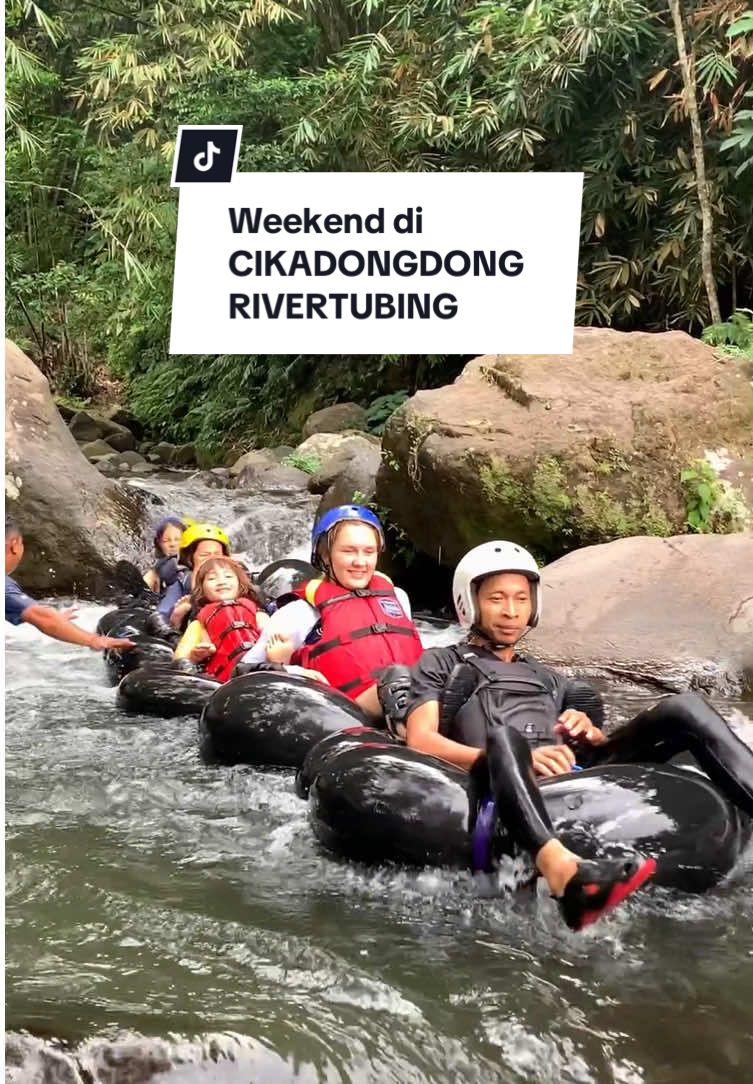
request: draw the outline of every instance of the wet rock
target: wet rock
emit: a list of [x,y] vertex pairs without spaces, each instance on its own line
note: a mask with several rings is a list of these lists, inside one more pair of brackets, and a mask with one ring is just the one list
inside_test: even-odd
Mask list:
[[106,419],[128,429],[133,434],[137,441],[142,440],[144,433],[144,429],[142,424],[131,411],[124,407],[116,404],[110,407],[105,415]]
[[106,429],[101,420],[86,411],[78,411],[72,417],[69,424],[70,431],[76,440],[83,442],[91,442],[104,437]]
[[243,475],[248,482],[257,474],[272,466],[280,464],[285,457],[294,452],[294,448],[287,446],[280,446],[273,448],[253,449],[238,457],[229,467],[229,475],[231,479],[239,479]]
[[69,423],[76,414],[78,412],[76,408],[73,408],[57,400],[54,401],[61,416],[66,423]]
[[110,477],[119,473],[120,457],[119,453],[113,451],[108,454],[99,456],[92,460],[98,471],[104,475]]
[[727,535],[688,535],[664,538],[637,537],[580,549],[545,567],[543,574],[543,613],[541,625],[526,638],[526,647],[537,657],[552,662],[658,684],[670,689],[696,688],[727,691],[743,686],[753,689],[753,533]]
[[119,425],[117,430],[106,434],[105,439],[110,446],[116,451],[121,452],[136,449],[136,440],[134,434],[128,429]]
[[140,466],[145,463],[144,457],[137,452],[132,450],[119,453],[119,458],[122,463],[126,463],[130,467]]
[[89,461],[93,461],[103,456],[108,456],[114,452],[112,448],[104,439],[98,439],[93,441],[83,444],[80,449],[82,453]]
[[246,488],[253,486],[258,476],[271,468],[279,465],[280,461],[272,449],[258,449],[247,452],[237,460],[229,469],[229,478],[235,481],[235,485],[240,488]]
[[179,445],[174,447],[170,460],[170,465],[174,467],[181,468],[192,466],[196,463],[196,455],[195,446],[191,443]]
[[196,476],[196,481],[201,482],[214,489],[227,488],[230,483],[230,471],[226,468],[213,468],[203,471]]
[[145,529],[145,499],[141,493],[112,484],[80,454],[74,438],[55,407],[46,378],[23,352],[6,339],[6,513],[17,521],[26,539],[26,552],[17,574],[20,583],[31,594],[74,594],[101,598],[109,589],[109,571],[119,558],[140,559]]
[[[604,329],[576,328],[572,357],[486,356],[471,360],[452,386],[419,392],[392,415],[385,429],[383,459],[377,482],[377,498],[418,548],[452,566],[470,547],[492,537],[513,538],[543,555],[556,556],[576,547],[632,535],[670,535],[684,531],[688,500],[680,479],[681,470],[723,447],[731,458],[748,458],[753,452],[753,388],[737,359],[718,357],[712,349],[682,333],[625,333]],[[738,522],[753,511],[748,504]]]
[[354,502],[367,503],[374,499],[376,488],[376,478],[381,462],[381,449],[379,444],[357,436],[350,436],[309,479],[309,491],[323,494],[318,510],[318,516],[333,506]]
[[348,402],[326,407],[311,414],[303,425],[303,437],[307,438],[316,433],[336,433],[349,429],[359,429],[366,428],[366,412],[364,408],[352,402]]
[[305,472],[292,467],[275,464],[255,473],[246,481],[246,474],[241,475],[238,481],[244,484],[236,488],[244,488],[255,492],[274,493],[292,493],[307,489],[309,475]]
[[153,446],[148,457],[150,461],[163,463],[166,466],[171,464],[176,446],[168,442],[161,441]]

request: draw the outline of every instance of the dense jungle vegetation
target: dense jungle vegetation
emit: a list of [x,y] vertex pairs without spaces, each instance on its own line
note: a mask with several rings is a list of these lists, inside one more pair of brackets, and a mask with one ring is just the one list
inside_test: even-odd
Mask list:
[[307,356],[170,358],[167,353],[177,193],[169,187],[171,156],[178,123],[243,123],[242,170],[581,170],[585,172],[577,321],[629,330],[680,328],[696,333],[753,303],[753,12],[737,0],[509,0],[505,3],[449,0],[43,0],[6,0],[7,332],[45,369],[59,394],[86,400],[116,378],[129,404],[156,437],[196,443],[206,456],[230,446],[294,436],[309,411],[341,398],[377,404],[377,414],[417,388],[442,383],[457,373],[464,359],[449,357],[312,358]]

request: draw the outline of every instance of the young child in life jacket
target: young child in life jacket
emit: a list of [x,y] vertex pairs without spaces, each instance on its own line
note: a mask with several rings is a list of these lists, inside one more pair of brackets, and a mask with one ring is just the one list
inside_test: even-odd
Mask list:
[[177,578],[180,569],[178,557],[182,535],[186,526],[178,517],[170,516],[163,519],[156,524],[154,534],[154,546],[155,564],[143,576],[144,581],[150,590],[162,598],[166,590]]
[[239,563],[228,557],[213,557],[203,562],[196,572],[192,598],[198,616],[191,621],[173,653],[177,659],[187,659],[202,666],[206,674],[221,682],[230,680],[239,658],[255,644],[268,617],[263,609],[247,572]]

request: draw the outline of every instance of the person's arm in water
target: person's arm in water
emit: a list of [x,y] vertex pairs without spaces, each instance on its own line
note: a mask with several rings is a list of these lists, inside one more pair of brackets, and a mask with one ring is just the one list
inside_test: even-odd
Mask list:
[[60,612],[51,607],[35,603],[23,610],[22,617],[23,623],[30,624],[46,635],[60,641],[88,647],[93,650],[120,649],[129,649],[135,645],[131,640],[104,636],[81,629]]

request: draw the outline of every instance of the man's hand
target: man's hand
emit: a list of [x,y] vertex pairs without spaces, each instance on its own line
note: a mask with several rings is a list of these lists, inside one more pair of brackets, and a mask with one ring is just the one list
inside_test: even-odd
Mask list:
[[136,646],[134,642],[128,639],[122,638],[116,638],[98,635],[94,635],[89,645],[90,649],[99,651],[104,650],[128,650]]
[[571,749],[564,745],[542,746],[532,750],[532,758],[535,774],[545,777],[552,777],[569,773],[575,761],[575,757]]
[[555,732],[562,733],[574,740],[594,745],[600,744],[606,740],[602,731],[592,723],[589,717],[583,712],[572,709],[568,709],[559,716],[558,723],[555,727]]

